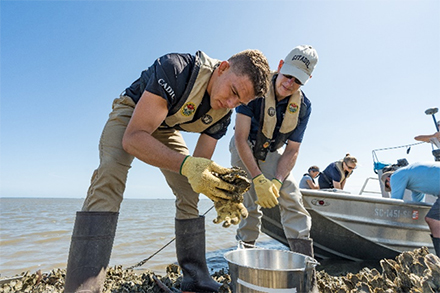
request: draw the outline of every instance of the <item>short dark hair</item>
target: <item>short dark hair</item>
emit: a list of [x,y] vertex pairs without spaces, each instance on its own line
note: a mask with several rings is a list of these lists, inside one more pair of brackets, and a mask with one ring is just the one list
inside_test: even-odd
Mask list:
[[309,166],[308,172],[314,171],[319,172],[320,171],[318,166],[314,165],[310,167]]
[[268,89],[269,81],[270,69],[269,64],[266,58],[262,52],[258,50],[249,49],[238,53],[229,58],[227,61],[231,63],[231,67],[235,73],[239,76],[248,76],[251,81],[253,85],[254,93],[256,97],[260,97],[265,95]]

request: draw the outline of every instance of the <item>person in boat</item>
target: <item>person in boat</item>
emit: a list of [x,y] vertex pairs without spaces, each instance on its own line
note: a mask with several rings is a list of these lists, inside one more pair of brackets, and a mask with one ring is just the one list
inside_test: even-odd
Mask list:
[[[101,292],[105,276],[105,269],[109,262],[121,203],[126,185],[127,176],[133,160],[137,158],[145,163],[159,168],[176,197],[175,225],[177,258],[183,272],[181,291],[204,292],[217,292],[220,285],[211,278],[206,264],[205,247],[205,222],[198,209],[199,193],[203,193],[215,202],[230,198],[226,191],[232,191],[234,186],[214,177],[212,172],[223,174],[230,169],[222,167],[210,160],[218,140],[225,135],[231,119],[232,109],[240,104],[244,105],[267,91],[270,69],[266,58],[259,50],[246,50],[232,56],[226,61],[214,59],[201,51],[191,54],[172,53],[161,56],[147,69],[113,102],[112,111],[102,133],[99,146],[100,164],[93,174],[88,192],[81,211],[77,213],[69,253],[65,285],[65,292]],[[180,131],[200,133],[199,139],[191,156]],[[242,204],[228,205],[231,215],[245,216],[246,210]],[[220,217],[223,210],[221,205],[217,212]]]
[[357,166],[357,159],[349,154],[345,154],[347,155],[341,160],[331,163],[320,173],[318,181],[319,187],[321,189],[331,189],[335,188],[338,189],[343,190],[347,180],[353,172],[353,171]]
[[281,215],[281,222],[290,247],[291,251],[313,256],[313,243],[310,237],[311,217],[302,202],[302,196],[298,186],[292,175],[291,171],[295,165],[311,112],[311,102],[301,89],[311,77],[318,60],[317,51],[312,46],[304,45],[295,47],[284,60],[280,60],[277,71],[272,73],[268,94],[245,105],[241,105],[236,108],[236,116],[235,133],[230,142],[231,164],[244,168],[252,179],[253,183],[250,190],[244,194],[244,203],[250,215],[241,221],[237,230],[236,239],[242,242],[247,246],[253,246],[258,238],[260,233],[262,212],[260,208],[273,208],[279,204]]
[[308,189],[319,189],[319,186],[317,182],[315,182],[315,180],[318,176],[320,173],[319,167],[317,166],[312,166],[310,167],[309,167],[308,171],[309,172],[304,174],[299,184],[299,188]]
[[405,189],[412,191],[412,200],[418,202],[425,202],[425,194],[430,194],[437,197],[437,199],[427,214],[425,220],[430,228],[432,240],[436,253],[440,258],[440,172],[440,162],[433,161],[435,162],[421,162],[410,164],[395,171],[389,171],[382,174],[381,179],[387,192],[391,192],[391,198],[398,199],[403,199],[404,195]]

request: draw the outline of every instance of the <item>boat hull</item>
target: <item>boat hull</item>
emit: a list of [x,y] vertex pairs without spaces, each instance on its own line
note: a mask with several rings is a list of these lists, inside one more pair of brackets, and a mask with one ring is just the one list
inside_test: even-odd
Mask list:
[[[312,217],[311,237],[314,242],[315,257],[322,259],[344,259],[356,261],[369,260],[379,260],[385,258],[393,258],[402,252],[426,246],[430,251],[434,252],[429,229],[424,219],[431,206],[430,204],[418,203],[407,203],[400,200],[385,198],[365,196],[334,192],[307,190],[301,190],[305,206]],[[262,232],[288,246],[287,240],[282,228],[279,207],[271,209],[263,209]]]

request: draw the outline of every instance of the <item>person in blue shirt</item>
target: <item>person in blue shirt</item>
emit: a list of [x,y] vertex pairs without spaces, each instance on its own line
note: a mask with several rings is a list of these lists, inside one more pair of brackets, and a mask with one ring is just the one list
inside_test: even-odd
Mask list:
[[357,159],[349,154],[345,154],[347,155],[341,160],[334,162],[330,163],[320,174],[318,181],[319,187],[321,189],[331,189],[335,188],[338,189],[343,190],[346,183],[346,180],[350,177],[357,165]]
[[403,199],[405,189],[412,191],[412,200],[418,202],[424,202],[425,198],[425,194],[430,194],[437,197],[437,199],[430,210],[426,215],[425,219],[430,229],[432,239],[437,256],[440,256],[440,202],[439,198],[440,194],[440,162],[421,162],[417,163],[414,163],[394,171],[385,172],[381,177],[383,183],[387,192],[391,192],[391,198],[398,199]]
[[303,205],[302,198],[299,188],[291,173],[297,159],[300,147],[309,119],[311,111],[311,103],[301,89],[311,77],[312,73],[318,60],[317,52],[311,45],[296,46],[284,60],[280,60],[277,71],[272,73],[268,93],[263,97],[258,98],[246,105],[242,105],[236,108],[235,134],[230,143],[231,165],[244,168],[253,180],[252,188],[244,195],[244,203],[249,213],[248,217],[240,222],[236,236],[237,240],[244,242],[248,246],[252,246],[259,236],[260,232],[262,212],[260,208],[273,208],[279,204],[282,225],[291,251],[313,256],[313,243],[310,237],[311,217]]
[[308,169],[308,173],[305,173],[302,178],[299,184],[299,188],[306,189],[319,189],[319,186],[317,182],[315,182],[315,178],[320,174],[320,171],[318,166],[312,166]]

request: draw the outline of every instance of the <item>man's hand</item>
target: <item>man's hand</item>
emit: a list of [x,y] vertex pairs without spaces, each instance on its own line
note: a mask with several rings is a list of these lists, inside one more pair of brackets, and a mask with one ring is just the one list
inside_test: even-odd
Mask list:
[[241,219],[247,218],[248,212],[244,205],[241,203],[234,202],[229,200],[219,200],[214,203],[214,206],[217,212],[217,218],[212,221],[217,224],[224,221],[222,226],[226,228],[230,226],[231,224],[236,225],[240,223]]
[[278,203],[279,191],[274,183],[266,178],[262,173],[253,179],[254,186],[258,199],[255,203],[259,204],[262,208],[270,208],[275,207]]
[[228,199],[231,197],[227,192],[231,192],[235,190],[235,186],[222,180],[218,177],[214,176],[212,172],[219,174],[224,174],[229,173],[230,169],[222,167],[211,160],[197,157],[187,156],[183,162],[180,169],[180,173],[186,177],[187,177],[190,184],[194,191],[198,193],[202,193],[215,202],[221,199]]

